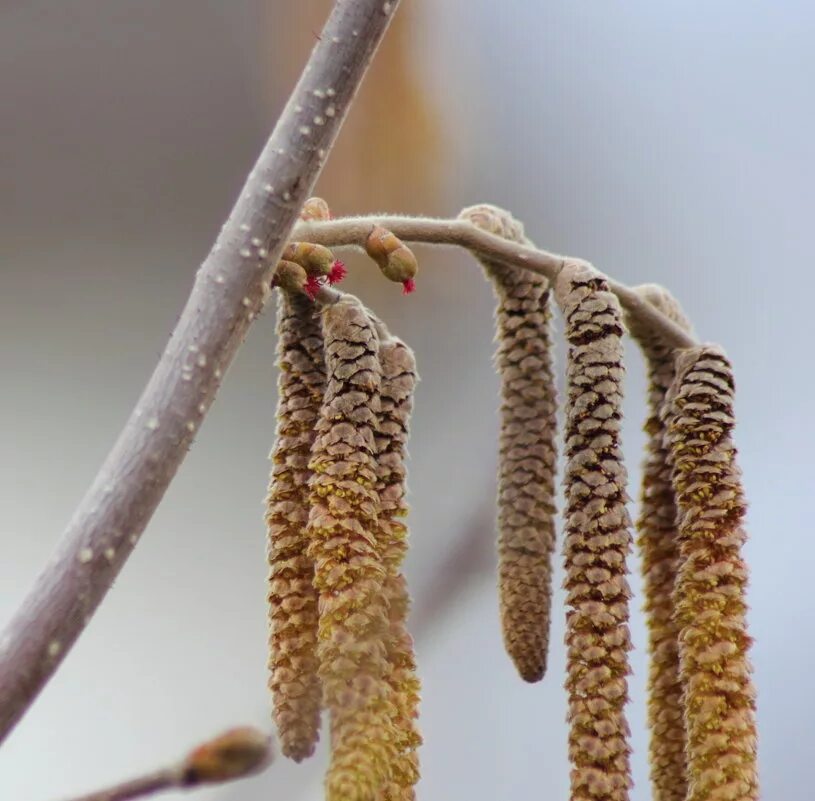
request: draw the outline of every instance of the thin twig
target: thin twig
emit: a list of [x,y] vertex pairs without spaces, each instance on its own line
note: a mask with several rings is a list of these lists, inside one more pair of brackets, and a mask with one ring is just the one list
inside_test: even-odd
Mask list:
[[[300,221],[293,231],[293,239],[337,248],[345,246],[362,247],[373,227],[380,224],[405,242],[448,245],[463,247],[480,256],[521,267],[554,279],[562,267],[566,257],[515,243],[480,229],[468,221],[398,216],[373,215],[335,219],[330,221]],[[654,332],[668,347],[685,348],[698,344],[692,336],[625,285],[608,278],[608,284],[628,313]]]
[[73,801],[128,801],[132,799],[141,798],[171,789],[176,789],[180,786],[178,772],[176,768],[161,770],[85,795],[70,800]]
[[276,264],[304,201],[308,197],[367,68],[399,1],[346,0],[337,3],[288,103],[248,179],[214,247],[199,270],[191,294],[168,345],[136,407],[93,484],[75,512],[57,550],[0,639],[0,741],[4,739],[46,683],[89,620],[128,557],[180,465],[236,351],[265,300],[272,267]]
[[70,801],[126,801],[147,796],[170,789],[189,789],[208,784],[216,784],[247,777],[264,769],[273,761],[269,737],[257,730],[246,726],[226,731],[217,737],[198,746],[191,751],[178,763],[110,787],[75,798]]

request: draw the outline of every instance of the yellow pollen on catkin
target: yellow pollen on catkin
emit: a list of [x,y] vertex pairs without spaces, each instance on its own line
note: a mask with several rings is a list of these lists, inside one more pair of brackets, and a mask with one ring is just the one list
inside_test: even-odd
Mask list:
[[631,784],[629,732],[624,710],[627,699],[628,652],[631,648],[628,624],[630,591],[627,580],[626,558],[631,546],[630,522],[626,508],[626,474],[620,444],[623,366],[621,338],[623,331],[618,301],[609,291],[605,278],[587,263],[566,260],[555,284],[555,295],[564,317],[568,345],[565,449],[566,463],[565,557],[567,604],[567,675],[571,801],[628,801]]
[[406,626],[410,602],[406,579],[400,570],[407,551],[407,529],[399,519],[407,514],[405,461],[410,417],[416,380],[415,360],[411,351],[398,339],[388,336],[382,338],[379,353],[383,371],[380,418],[376,438],[377,487],[381,500],[378,533],[386,574],[383,590],[389,605],[389,628],[386,640],[386,655],[388,663],[387,681],[391,689],[395,715],[393,722],[396,732],[397,753],[393,766],[393,780],[380,792],[379,801],[411,801],[415,796],[415,786],[419,777],[418,748],[422,741],[417,724],[420,690],[412,639]]
[[[676,509],[668,447],[664,440],[663,412],[666,395],[675,375],[675,353],[651,330],[635,317],[627,317],[629,332],[639,345],[645,357],[649,383],[648,395],[649,413],[644,428],[648,437],[641,489],[637,544],[641,555],[649,642],[648,723],[650,729],[649,762],[654,801],[685,801],[688,790],[685,723],[683,712],[683,691],[679,667],[679,626],[674,616],[673,597],[680,558],[676,521]],[[637,294],[687,331],[691,326],[677,302],[664,288],[654,285],[635,287]]]
[[312,585],[314,573],[313,563],[307,552],[309,458],[325,385],[322,335],[319,320],[315,318],[313,304],[303,296],[280,291],[278,295],[278,360],[280,367],[278,386],[277,437],[271,456],[272,468],[266,505],[266,520],[268,533],[270,654],[269,667],[275,717],[283,754],[299,762],[313,753],[319,734],[321,697],[317,657],[317,594]]
[[377,534],[382,503],[376,488],[376,434],[380,414],[382,373],[377,333],[362,304],[350,295],[322,310],[327,383],[310,462],[312,470],[308,552],[315,565],[314,585],[319,593],[318,655],[325,702],[331,714],[332,756],[326,780],[327,801],[375,801],[379,792],[391,782],[397,749],[397,737],[393,723],[396,713],[390,686],[386,642],[389,626],[389,612],[384,590],[386,571]]
[[743,523],[745,509],[741,479],[732,438],[734,385],[731,364],[718,346],[706,345],[679,352],[676,361],[676,374],[663,411],[666,444],[670,452],[673,485],[677,503],[680,564],[673,595],[675,618],[679,627],[679,664],[684,693],[684,714],[687,733],[688,801],[756,801],[759,797],[754,689],[748,653],[751,642],[746,626],[746,589],[748,573],[741,551],[746,538]]

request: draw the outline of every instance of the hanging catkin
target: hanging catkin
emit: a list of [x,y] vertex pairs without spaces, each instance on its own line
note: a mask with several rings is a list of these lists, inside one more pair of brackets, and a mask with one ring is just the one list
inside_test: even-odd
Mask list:
[[321,327],[312,302],[303,295],[281,290],[278,294],[278,358],[280,371],[278,384],[277,439],[271,456],[272,468],[266,507],[269,567],[270,685],[282,752],[298,762],[312,753],[319,735],[321,692],[317,669],[317,594],[312,585],[314,572],[312,560],[307,554],[307,543],[309,458],[325,385]]
[[[687,794],[687,762],[685,752],[686,738],[679,664],[678,624],[674,617],[673,595],[679,563],[679,545],[676,527],[676,510],[667,443],[664,439],[664,425],[661,418],[667,393],[675,374],[675,352],[636,317],[631,316],[626,319],[630,333],[642,349],[647,365],[649,413],[644,428],[648,438],[643,470],[637,543],[641,554],[649,638],[648,721],[650,730],[649,759],[654,801],[684,801]],[[677,302],[668,291],[658,285],[643,285],[634,289],[638,294],[687,331],[691,325]]]
[[564,316],[568,350],[567,377],[565,554],[567,602],[567,688],[569,697],[571,801],[627,801],[631,783],[627,724],[625,714],[630,637],[627,623],[630,592],[626,577],[626,556],[631,546],[630,522],[626,508],[626,476],[620,444],[623,365],[621,340],[622,330],[620,309],[603,276],[586,263],[567,260],[559,275],[554,290]]
[[315,586],[319,593],[319,633],[318,652],[325,702],[331,713],[332,760],[326,780],[327,801],[374,801],[378,792],[390,782],[396,750],[395,709],[387,679],[388,667],[385,643],[389,625],[387,601],[383,592],[386,573],[377,536],[380,499],[377,490],[375,431],[378,425],[382,372],[378,355],[379,339],[363,305],[355,298],[347,296],[322,311],[327,383],[312,453],[311,508],[308,531],[310,543],[308,552],[315,564]]
[[378,530],[386,572],[384,594],[389,606],[389,628],[386,643],[389,673],[387,677],[393,696],[398,753],[393,766],[393,779],[380,796],[380,801],[412,801],[415,797],[414,787],[419,777],[417,748],[423,742],[417,726],[420,687],[412,639],[406,626],[410,600],[406,580],[400,568],[407,551],[407,528],[400,518],[407,516],[405,461],[409,424],[416,381],[416,367],[413,353],[403,342],[387,334],[382,326],[380,330],[381,343],[379,353],[383,374],[381,389],[381,413],[376,437],[377,451],[377,474],[381,505]]
[[[549,286],[547,279],[533,272],[487,260],[481,260],[498,298],[496,363],[501,379],[501,428],[499,454],[498,526],[499,588],[503,638],[506,649],[524,681],[540,681],[546,670],[551,608],[552,558],[555,542],[556,393],[552,370],[550,331]],[[491,233],[518,243],[527,243],[522,225],[506,212],[490,205],[480,205],[464,209],[458,216]]]
[[665,412],[666,438],[671,453],[673,485],[676,493],[681,561],[674,594],[675,614],[680,627],[680,669],[685,695],[689,784],[688,801],[755,801],[758,797],[756,751],[755,698],[748,655],[750,640],[746,628],[746,600],[747,568],[740,551],[747,537],[742,527],[745,505],[732,437],[734,384],[731,365],[719,347],[707,345],[681,351],[676,360],[676,378],[668,394]]

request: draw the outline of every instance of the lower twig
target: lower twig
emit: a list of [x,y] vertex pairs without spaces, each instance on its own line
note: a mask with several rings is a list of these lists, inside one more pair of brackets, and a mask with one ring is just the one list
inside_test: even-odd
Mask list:
[[147,796],[170,789],[189,789],[208,784],[215,784],[247,777],[265,769],[272,761],[272,752],[269,738],[259,730],[249,727],[241,727],[229,730],[193,749],[178,763],[96,792],[71,799],[71,801],[126,801]]

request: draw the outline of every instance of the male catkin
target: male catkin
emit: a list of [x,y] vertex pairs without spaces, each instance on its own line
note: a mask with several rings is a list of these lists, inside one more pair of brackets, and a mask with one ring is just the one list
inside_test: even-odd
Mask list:
[[[679,626],[674,616],[673,596],[680,559],[676,520],[677,513],[672,482],[668,446],[664,439],[663,413],[666,395],[675,376],[675,353],[635,317],[626,316],[629,332],[639,345],[645,358],[649,384],[648,393],[649,413],[644,427],[648,438],[643,470],[637,540],[642,562],[650,657],[648,684],[648,708],[650,772],[654,801],[684,801],[687,794],[686,734],[683,707],[683,693],[679,667]],[[644,285],[636,288],[637,293],[689,332],[691,326],[676,300],[662,286]]]
[[317,641],[317,595],[313,585],[314,572],[312,559],[307,553],[307,543],[309,459],[325,385],[322,331],[313,304],[303,295],[279,290],[277,319],[279,376],[276,444],[271,455],[272,467],[266,510],[269,568],[270,676],[269,685],[273,694],[274,712],[283,754],[298,761],[312,754],[319,734],[321,696],[316,649]]
[[389,626],[388,605],[383,590],[386,572],[377,535],[381,501],[377,489],[375,434],[380,414],[382,371],[378,355],[380,341],[364,307],[356,298],[348,296],[322,310],[327,382],[310,464],[312,470],[308,552],[315,564],[314,582],[319,594],[319,633],[318,652],[325,702],[331,713],[332,760],[326,780],[327,801],[372,801],[390,781],[397,747],[394,721],[396,713],[389,684],[386,639]]
[[674,593],[675,616],[680,627],[680,671],[684,688],[689,784],[688,801],[756,801],[759,796],[756,760],[755,696],[748,653],[751,640],[747,633],[745,595],[748,569],[740,552],[746,538],[742,525],[745,507],[735,448],[732,441],[734,384],[731,365],[719,347],[707,345],[682,351],[676,359],[676,378],[669,392],[665,409],[666,437],[672,460],[672,478],[679,512],[678,525],[681,561]]
[[628,626],[630,589],[627,582],[626,556],[631,546],[630,522],[626,508],[626,476],[620,442],[623,367],[621,337],[623,332],[620,309],[603,276],[586,263],[567,260],[559,275],[554,290],[565,319],[565,332],[568,341],[566,431],[566,486],[565,557],[567,601],[567,688],[569,697],[571,801],[627,801],[631,784],[629,731],[624,711],[627,696],[628,652],[631,646]]
[[381,795],[381,801],[412,801],[419,776],[417,747],[423,742],[417,724],[420,688],[412,639],[406,626],[410,600],[406,580],[401,571],[401,565],[407,551],[407,528],[401,519],[407,515],[405,461],[410,418],[417,376],[415,359],[410,349],[380,326],[381,343],[379,353],[383,373],[381,389],[381,408],[376,440],[377,485],[381,502],[378,531],[386,573],[384,593],[389,605],[389,629],[386,641],[388,668],[387,680],[393,694],[398,753],[393,766],[393,780]]
[[[556,393],[553,375],[550,331],[549,282],[536,273],[486,260],[481,261],[498,297],[496,365],[501,379],[501,427],[499,457],[498,519],[499,589],[503,638],[507,650],[523,680],[539,681],[545,673],[549,638],[552,588],[552,558],[555,542]],[[464,209],[458,216],[491,233],[519,243],[526,243],[522,225],[507,213],[487,204]]]

